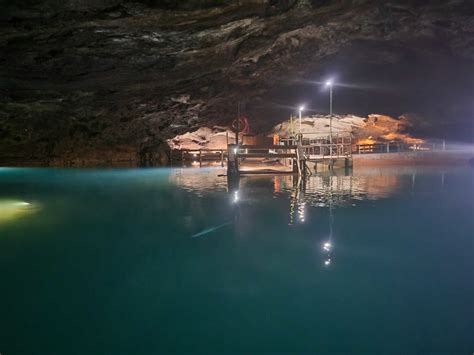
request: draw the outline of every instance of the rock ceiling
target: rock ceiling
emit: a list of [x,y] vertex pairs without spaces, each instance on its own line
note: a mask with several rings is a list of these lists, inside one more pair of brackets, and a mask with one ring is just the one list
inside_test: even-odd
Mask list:
[[320,80],[333,75],[341,83],[335,92],[335,109],[337,113],[369,114],[378,113],[396,116],[409,112],[420,116],[418,127],[420,134],[439,136],[445,134],[464,139],[463,132],[472,124],[473,114],[474,4],[470,1],[260,1],[226,2],[225,6],[193,10],[167,10],[149,4],[125,2],[117,0],[99,1],[103,6],[89,8],[79,1],[80,7],[58,8],[43,6],[16,8],[3,18],[0,40],[1,81],[0,96],[0,159],[5,161],[65,159],[101,159],[100,156],[139,156],[142,152],[160,148],[165,140],[182,133],[215,124],[228,125],[236,114],[238,101],[249,118],[253,131],[265,131],[288,116],[302,100],[315,113],[324,113],[327,108],[327,94],[321,90]]

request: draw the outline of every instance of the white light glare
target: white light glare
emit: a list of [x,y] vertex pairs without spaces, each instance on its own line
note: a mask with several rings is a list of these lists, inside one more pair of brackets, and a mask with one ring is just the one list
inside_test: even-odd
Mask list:
[[239,201],[239,196],[238,191],[234,191],[234,195],[233,202],[236,203]]
[[234,148],[234,154],[237,154],[238,149],[236,148]]
[[329,266],[331,263],[331,259],[330,258],[326,260],[325,260],[324,264],[326,265],[324,266]]
[[329,81],[326,81],[326,86],[332,86],[332,84],[333,84],[331,80],[327,80]]
[[330,251],[332,248],[332,244],[329,242],[325,242],[323,246],[323,249],[327,251]]
[[303,105],[299,107],[299,111],[304,111],[305,107],[305,105],[304,107]]
[[303,202],[298,208],[298,217],[300,222],[305,222],[305,205]]

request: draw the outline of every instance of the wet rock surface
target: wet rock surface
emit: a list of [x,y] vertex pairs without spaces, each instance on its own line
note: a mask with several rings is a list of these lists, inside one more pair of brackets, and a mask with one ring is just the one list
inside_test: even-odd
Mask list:
[[[420,109],[423,132],[435,133],[439,123],[463,126],[472,116],[461,95],[456,115],[448,111],[440,118],[431,118],[429,110],[422,111],[425,106],[410,105],[413,90],[417,91],[417,81],[432,77],[438,66],[448,67],[450,72],[437,78],[442,82],[449,73],[458,81],[456,89],[464,93],[472,89],[471,73],[466,74],[474,58],[474,6],[471,1],[429,2],[396,1],[382,4],[370,1],[245,1],[189,2],[186,6],[157,1],[135,3],[116,0],[94,2],[72,1],[61,3],[46,1],[17,7],[12,1],[3,17],[0,39],[0,164],[82,165],[113,164],[128,161],[144,164],[164,163],[165,140],[205,126],[229,125],[236,114],[239,100],[251,124],[252,132],[265,132],[286,118],[293,109],[283,105],[294,105],[303,95],[314,96],[303,81],[327,75],[332,63],[339,63],[342,70],[347,60],[358,65],[359,80],[368,72],[390,80],[400,75],[398,63],[428,63],[426,68],[405,66],[414,79],[411,89],[388,94],[388,103],[381,103],[376,94],[353,94],[345,107],[342,103],[337,110],[365,114],[376,111],[396,115]],[[315,108],[323,103],[313,102]]]

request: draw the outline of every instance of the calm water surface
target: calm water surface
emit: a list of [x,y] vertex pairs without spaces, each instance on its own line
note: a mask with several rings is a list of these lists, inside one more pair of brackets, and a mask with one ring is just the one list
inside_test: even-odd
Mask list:
[[214,169],[71,170],[65,169],[0,169],[0,354],[54,354],[259,353],[424,354],[473,354],[474,345],[474,171],[467,168],[416,169],[408,168],[355,170],[352,175],[320,175],[301,181],[291,176],[244,177],[228,186],[226,178],[216,176],[223,171]]

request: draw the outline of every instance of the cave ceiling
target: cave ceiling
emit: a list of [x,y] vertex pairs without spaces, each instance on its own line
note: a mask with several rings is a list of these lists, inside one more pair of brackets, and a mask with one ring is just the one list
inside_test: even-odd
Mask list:
[[263,132],[295,111],[295,106],[305,103],[309,113],[325,113],[328,109],[328,94],[321,82],[332,77],[337,84],[334,88],[334,108],[336,113],[366,115],[374,112],[396,116],[409,113],[418,118],[415,129],[422,135],[461,140],[473,139],[474,50],[474,3],[470,1],[260,1],[170,2],[162,1],[128,2],[116,0],[99,1],[92,7],[89,2],[72,0],[68,2],[28,1],[20,5],[6,1],[0,40],[0,147],[3,154],[21,157],[76,154],[97,148],[108,150],[124,146],[136,151],[160,144],[172,136],[204,126],[228,125],[237,114],[238,104],[248,118],[253,132]]

